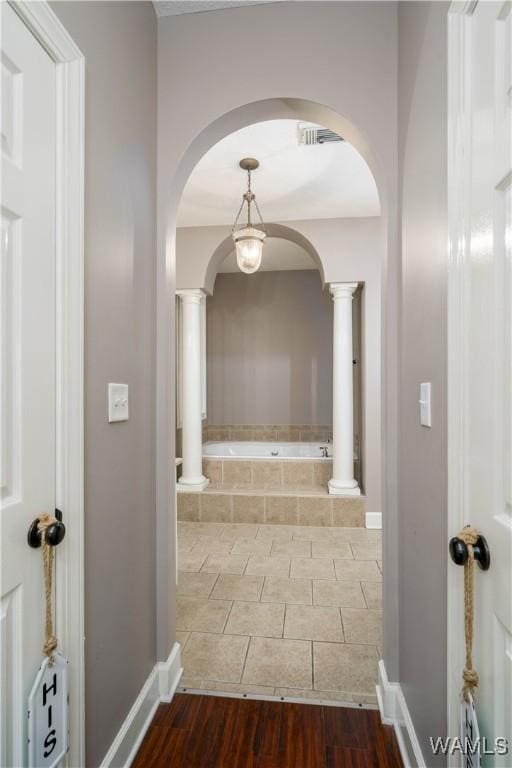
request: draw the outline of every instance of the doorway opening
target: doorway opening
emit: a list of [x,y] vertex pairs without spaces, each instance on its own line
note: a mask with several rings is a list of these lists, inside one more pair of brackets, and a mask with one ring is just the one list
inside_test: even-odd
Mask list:
[[[373,175],[359,152],[341,135],[320,125],[289,119],[260,122],[229,134],[205,153],[190,175],[181,199],[176,236],[176,396],[176,432],[178,547],[177,638],[183,647],[183,689],[371,705],[376,703],[375,688],[382,638],[381,590],[382,560],[380,525],[381,494],[380,417],[380,321],[381,249],[380,202]],[[259,157],[261,166],[252,176],[267,231],[261,269],[254,275],[238,270],[230,228],[240,190],[237,162],[240,153]],[[330,134],[331,142],[317,139]]]

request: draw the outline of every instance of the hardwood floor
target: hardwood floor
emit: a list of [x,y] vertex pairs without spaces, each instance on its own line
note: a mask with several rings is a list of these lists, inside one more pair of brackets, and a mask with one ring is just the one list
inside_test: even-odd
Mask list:
[[378,711],[360,709],[184,694],[176,694],[171,704],[160,705],[133,764],[133,768],[158,768],[168,766],[175,768],[403,768],[393,728],[381,725]]

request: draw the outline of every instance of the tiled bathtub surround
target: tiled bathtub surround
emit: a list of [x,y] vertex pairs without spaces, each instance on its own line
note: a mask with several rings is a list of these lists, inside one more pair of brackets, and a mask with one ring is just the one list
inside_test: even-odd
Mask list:
[[191,522],[246,523],[276,525],[283,524],[290,525],[332,527],[363,527],[365,523],[365,497],[334,497],[327,494],[303,491],[297,494],[282,492],[282,493],[253,490],[224,492],[211,488],[201,493],[188,493],[182,492],[178,494],[178,520]]
[[247,488],[285,490],[323,490],[327,488],[328,481],[332,476],[332,461],[326,460],[303,459],[299,460],[259,459],[227,459],[203,458],[203,472],[209,479],[211,484],[219,488]]
[[279,425],[245,424],[214,425],[208,424],[203,427],[203,442],[210,441],[265,441],[294,442],[298,441],[313,442],[332,440],[332,425],[295,425],[283,424]]
[[355,529],[320,528],[280,525],[179,523],[179,566],[177,620],[177,639],[183,646],[184,675],[180,686],[194,689],[374,704],[381,633],[381,605],[380,532]]

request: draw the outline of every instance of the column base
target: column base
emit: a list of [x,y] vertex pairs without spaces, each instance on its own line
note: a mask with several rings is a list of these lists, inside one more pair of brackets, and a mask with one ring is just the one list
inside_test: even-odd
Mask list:
[[344,495],[357,496],[361,495],[361,491],[355,480],[343,483],[343,481],[336,481],[332,478],[328,483],[328,490],[330,495]]
[[192,478],[180,478],[177,483],[177,492],[200,492],[206,489],[209,484],[209,479],[203,476]]

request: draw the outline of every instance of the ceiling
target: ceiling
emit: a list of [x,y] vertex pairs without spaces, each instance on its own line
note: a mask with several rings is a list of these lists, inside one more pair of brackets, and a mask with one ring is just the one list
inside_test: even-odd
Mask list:
[[156,12],[159,17],[217,10],[265,3],[274,2],[274,0],[226,0],[222,1],[212,0],[155,0],[153,2]]
[[299,144],[298,137],[299,122],[293,120],[274,120],[254,124],[229,135],[211,148],[196,165],[184,189],[178,216],[178,227],[232,224],[246,187],[246,174],[238,167],[239,160],[245,156],[256,157],[260,162],[260,167],[253,173],[252,186],[265,221],[289,221],[307,219],[377,216],[380,212],[377,189],[372,174],[360,154],[346,141],[307,146]]
[[[273,238],[269,237],[265,241],[263,252],[262,263],[258,271],[314,270],[318,267],[311,257],[304,249],[292,242],[281,238]],[[240,271],[237,265],[235,251],[228,255],[219,268],[217,273],[236,273]]]

